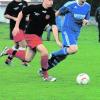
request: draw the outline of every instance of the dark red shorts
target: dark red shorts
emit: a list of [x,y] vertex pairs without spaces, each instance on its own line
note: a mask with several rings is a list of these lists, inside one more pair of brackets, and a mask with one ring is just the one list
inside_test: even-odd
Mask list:
[[34,48],[41,44],[42,44],[42,41],[41,37],[38,36],[34,34],[25,34],[25,39],[27,43],[28,46],[32,48]]
[[23,40],[25,40],[25,35],[24,31],[20,29],[19,32],[20,33],[15,34],[17,35],[13,37],[13,39],[15,42],[19,42]]

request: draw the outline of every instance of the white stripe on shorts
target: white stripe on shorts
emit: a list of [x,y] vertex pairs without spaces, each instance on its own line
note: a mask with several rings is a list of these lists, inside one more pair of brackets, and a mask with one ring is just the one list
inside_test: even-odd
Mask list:
[[68,46],[70,46],[70,42],[67,34],[66,31],[64,31],[65,39]]

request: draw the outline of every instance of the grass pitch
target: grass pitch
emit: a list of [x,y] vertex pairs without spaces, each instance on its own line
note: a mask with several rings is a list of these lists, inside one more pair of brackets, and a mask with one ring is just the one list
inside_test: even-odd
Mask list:
[[[40,66],[40,56],[37,52],[37,54],[32,62],[31,62],[29,67],[25,67],[21,65],[21,61],[20,60],[15,58],[10,66],[5,65],[4,62],[7,56],[0,58],[0,100],[100,100],[100,43],[98,43],[98,34],[96,26],[87,26],[82,29],[81,34],[79,38],[78,44],[79,46],[79,51],[74,55],[68,56],[68,58],[66,59],[54,68],[49,71],[49,74],[54,76],[58,79],[57,80],[56,82],[45,82],[38,76],[37,72]],[[6,46],[11,47],[13,44],[13,42],[9,40],[9,28],[7,24],[0,24],[0,50],[1,50]],[[87,85],[77,85],[75,80],[77,75],[83,72],[87,73],[90,77],[90,83]],[[44,42],[45,45],[48,49],[49,53],[53,51],[58,50],[59,48],[56,44],[52,36],[51,37],[51,41],[45,41]],[[46,38],[46,33],[44,33],[43,38],[45,40]]]

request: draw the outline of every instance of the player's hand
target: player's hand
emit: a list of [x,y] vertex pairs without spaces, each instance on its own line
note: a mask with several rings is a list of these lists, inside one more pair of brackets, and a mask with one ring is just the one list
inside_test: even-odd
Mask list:
[[17,27],[15,27],[12,32],[13,36],[17,36],[15,35],[19,32],[19,28]]
[[83,26],[87,25],[87,24],[89,21],[85,19],[83,19],[83,25],[82,23]]
[[60,41],[56,41],[57,45],[61,48],[62,48],[62,43]]

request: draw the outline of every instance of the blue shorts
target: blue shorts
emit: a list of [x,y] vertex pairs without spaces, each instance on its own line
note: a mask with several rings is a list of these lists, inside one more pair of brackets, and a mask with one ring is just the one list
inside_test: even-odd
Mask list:
[[80,33],[80,31],[74,31],[68,28],[65,29],[67,30],[62,31],[62,38],[63,46],[77,45],[77,40]]

